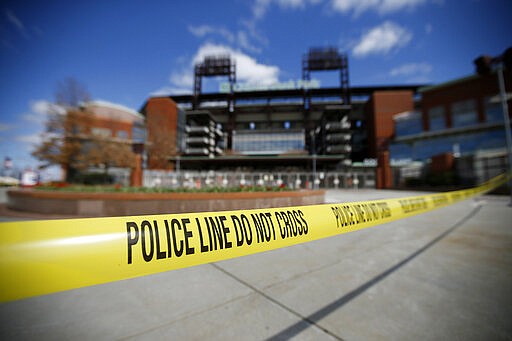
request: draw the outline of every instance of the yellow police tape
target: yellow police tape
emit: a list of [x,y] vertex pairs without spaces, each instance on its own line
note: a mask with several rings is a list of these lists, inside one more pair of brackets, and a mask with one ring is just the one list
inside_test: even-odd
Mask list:
[[501,175],[475,188],[450,192],[394,199],[281,208],[181,214],[36,221],[0,223],[0,302],[15,300],[77,288],[147,275],[256,253],[280,248],[378,225],[439,208],[494,189],[507,181],[507,176]]

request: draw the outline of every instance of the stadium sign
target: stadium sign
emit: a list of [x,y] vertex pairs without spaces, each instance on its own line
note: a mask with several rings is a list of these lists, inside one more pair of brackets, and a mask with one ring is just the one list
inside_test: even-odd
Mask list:
[[[234,92],[264,91],[269,90],[283,90],[306,89],[316,89],[320,88],[320,81],[315,79],[311,80],[292,80],[285,82],[277,82],[270,85],[260,85],[249,83],[236,83],[232,86],[234,86]],[[220,93],[230,93],[230,82],[224,82],[220,83],[219,90]]]

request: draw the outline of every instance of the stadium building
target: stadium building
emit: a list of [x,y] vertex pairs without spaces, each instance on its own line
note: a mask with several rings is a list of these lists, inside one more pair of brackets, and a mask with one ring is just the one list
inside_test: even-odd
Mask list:
[[[149,145],[158,145],[163,136],[171,137],[171,142],[167,144],[167,163],[157,162],[158,155],[149,151],[147,157],[147,168],[152,169],[169,169],[215,171],[323,172],[349,170],[368,159],[377,159],[376,185],[380,188],[391,187],[391,176],[389,168],[389,147],[394,135],[393,115],[414,111],[417,107],[418,91],[421,85],[350,87],[347,56],[334,48],[315,48],[308,51],[302,58],[302,80],[275,84],[269,87],[252,87],[236,82],[236,64],[229,56],[209,56],[195,66],[193,94],[149,98],[140,111],[146,118]],[[317,81],[311,79],[311,73],[323,71],[339,73],[339,87],[321,88]],[[222,77],[227,79],[216,93],[202,93],[202,79],[206,77]]]

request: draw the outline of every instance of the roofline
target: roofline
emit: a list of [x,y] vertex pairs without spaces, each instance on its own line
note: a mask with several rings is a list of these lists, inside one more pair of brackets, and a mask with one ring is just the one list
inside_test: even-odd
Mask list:
[[481,76],[477,74],[472,74],[474,75],[470,75],[463,77],[447,81],[443,83],[421,87],[417,92],[422,93],[430,91],[439,89],[457,84],[462,83],[476,79],[480,77],[482,77]]
[[[274,90],[246,91],[234,92],[234,94],[226,93],[203,93],[199,95],[199,101],[218,100],[226,100],[233,96],[232,99],[254,99],[277,98],[289,97],[290,98],[303,98],[306,94],[312,97],[331,96],[336,96],[341,95],[342,88],[337,87],[331,88],[309,89],[310,90],[300,89]],[[374,92],[379,91],[402,91],[407,90],[417,92],[421,88],[427,86],[424,84],[418,84],[414,85],[392,85],[378,86],[356,87],[351,87],[349,91],[352,96],[370,95]],[[166,97],[172,98],[177,103],[184,103],[191,102],[195,96],[191,94],[187,95],[172,95],[172,94]],[[156,96],[153,98],[163,97],[165,96]]]
[[139,112],[135,110],[121,104],[110,102],[105,100],[97,99],[98,100],[93,100],[85,102],[86,106],[87,104],[114,109],[130,114],[140,119],[144,119],[143,115]]
[[[333,97],[340,96],[342,89],[339,87],[330,88],[310,89],[264,90],[256,91],[246,91],[234,92],[231,98],[231,93],[205,93],[199,94],[198,102],[213,101],[226,101],[230,99],[234,100],[255,99],[288,98],[304,98],[307,94],[311,97],[320,97],[324,96]],[[351,96],[368,96],[377,91],[412,91],[417,94],[421,88],[427,87],[427,84],[413,84],[409,85],[394,85],[372,86],[363,86],[351,87],[349,90]],[[148,103],[149,99],[155,98],[170,98],[177,104],[192,103],[194,99],[194,94],[182,95],[171,95],[165,96],[161,95],[155,96],[150,96],[143,104],[139,110],[140,113],[145,116],[145,109]]]

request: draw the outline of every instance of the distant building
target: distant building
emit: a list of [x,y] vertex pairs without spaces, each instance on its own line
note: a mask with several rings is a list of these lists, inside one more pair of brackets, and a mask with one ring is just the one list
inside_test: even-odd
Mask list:
[[[483,76],[476,75],[433,86],[417,85],[390,85],[366,87],[349,86],[347,57],[334,48],[309,49],[302,59],[302,79],[263,87],[236,83],[236,69],[234,61],[228,56],[209,56],[195,65],[193,94],[187,95],[173,95],[149,98],[140,110],[145,117],[148,130],[148,144],[158,145],[157,136],[171,137],[172,143],[155,154],[148,152],[149,169],[180,169],[198,171],[331,172],[349,172],[362,164],[376,166],[376,184],[379,189],[392,187],[391,160],[400,165],[410,160],[427,160],[439,154],[450,152],[456,156],[480,153],[484,150],[504,150],[505,139],[496,73]],[[334,71],[340,73],[340,84],[336,87],[322,88],[318,82],[311,79],[311,73],[318,71]],[[201,93],[202,77],[228,77],[228,82],[221,84],[219,92]],[[506,72],[507,92],[511,91],[511,71]]]
[[[492,161],[500,163],[502,167],[506,161],[506,140],[504,126],[504,120],[497,75],[495,72],[485,75],[475,75],[420,89],[421,98],[420,109],[405,111],[394,116],[395,132],[395,138],[390,147],[391,156],[395,158],[410,158],[424,161],[444,153],[451,153],[456,157],[478,157],[482,158],[486,155],[492,155],[495,160],[498,156],[503,161]],[[512,89],[512,73],[509,68],[505,73],[506,91],[510,100]],[[512,103],[508,100],[509,116],[512,112]],[[468,165],[468,168],[479,168],[474,165]],[[477,174],[477,178],[486,178]]]
[[[196,65],[194,93],[190,95],[171,95],[167,97],[150,97],[140,111],[146,118],[149,145],[155,130],[165,128],[174,139],[174,147],[168,149],[168,165],[151,163],[152,155],[148,154],[149,168],[179,168],[188,170],[311,172],[345,171],[349,172],[354,163],[360,163],[369,158],[377,158],[384,153],[389,160],[387,149],[394,135],[393,115],[408,110],[414,110],[417,92],[421,85],[380,86],[368,87],[350,87],[348,80],[348,61],[345,55],[332,48],[311,49],[302,59],[303,79],[276,84],[266,87],[253,87],[235,82],[236,78],[234,63],[229,56],[208,57]],[[332,71],[340,73],[340,83],[339,87],[321,88],[319,82],[311,80],[311,73],[318,71]],[[201,93],[201,78],[209,76],[226,76],[230,80],[216,93]],[[180,129],[186,145],[180,145]]]
[[84,112],[92,113],[94,119],[89,121],[91,125],[87,127],[87,131],[94,135],[110,138],[131,143],[135,139],[144,139],[144,116],[137,112],[124,106],[103,101],[91,101],[84,104],[82,108]]
[[[144,118],[140,113],[123,106],[103,101],[91,101],[81,104],[79,108],[69,108],[62,111],[61,115],[66,115],[59,118],[60,124],[53,133],[62,134],[62,139],[76,155],[74,156],[75,163],[81,162],[81,169],[94,166],[90,163],[101,157],[103,161],[103,166],[109,167],[124,167],[130,162],[124,162],[136,154],[131,150],[134,144],[144,144],[146,139]],[[63,178],[70,179],[74,177],[77,166],[69,164],[62,164]],[[110,157],[100,153],[107,149],[112,150],[112,146],[116,146],[116,155]],[[76,146],[78,142],[80,146],[78,151]]]

